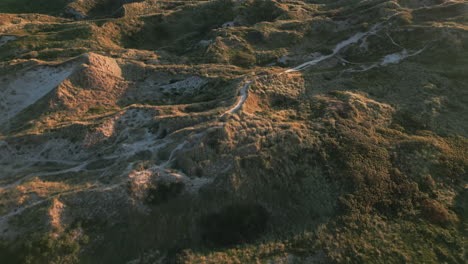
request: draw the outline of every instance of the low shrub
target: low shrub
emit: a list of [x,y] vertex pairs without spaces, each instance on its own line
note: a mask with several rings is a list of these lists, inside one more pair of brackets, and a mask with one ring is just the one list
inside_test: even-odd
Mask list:
[[200,222],[202,233],[202,237],[205,242],[214,246],[227,246],[242,243],[246,243],[251,242],[259,238],[266,230],[269,214],[265,208],[257,204],[245,204],[241,203],[227,206],[219,211],[203,216]]
[[155,186],[150,188],[148,192],[148,196],[146,198],[146,202],[153,205],[158,205],[164,203],[168,201],[172,198],[178,196],[182,191],[185,185],[181,182],[173,182],[167,183],[163,182],[165,183],[160,183]]
[[422,213],[425,218],[432,222],[439,224],[446,224],[451,222],[452,220],[450,214],[446,208],[436,200],[425,200],[422,204]]
[[232,63],[238,66],[244,67],[248,67],[253,66],[256,62],[256,57],[253,55],[245,52],[239,51],[234,54],[231,59]]

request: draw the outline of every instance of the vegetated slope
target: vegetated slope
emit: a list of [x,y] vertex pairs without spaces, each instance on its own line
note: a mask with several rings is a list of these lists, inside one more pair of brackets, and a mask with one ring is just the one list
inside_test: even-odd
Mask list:
[[81,19],[101,17],[112,17],[121,16],[124,12],[124,5],[136,2],[142,2],[142,0],[37,0],[33,1],[27,0],[4,0],[0,5],[0,12],[5,13],[37,13],[51,15],[57,15],[64,16],[76,19]]
[[0,3],[0,12],[5,13],[30,13],[53,14],[58,14],[63,11],[65,7],[71,0],[39,0],[35,1],[21,0],[5,0]]
[[[463,263],[467,216],[468,119],[467,70],[467,4],[462,1],[289,1],[259,0],[251,1],[163,2],[145,1],[123,5],[120,19],[108,12],[71,19],[33,14],[0,14],[0,108],[4,114],[0,118],[0,257],[11,263],[416,263]],[[100,10],[112,10],[115,2]]]

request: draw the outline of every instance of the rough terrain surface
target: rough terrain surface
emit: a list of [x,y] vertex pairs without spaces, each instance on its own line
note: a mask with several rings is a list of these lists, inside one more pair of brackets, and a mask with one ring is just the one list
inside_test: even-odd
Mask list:
[[190,1],[148,0],[3,0],[0,5],[0,262],[11,263],[429,263],[465,263],[468,211],[468,4],[463,0],[234,0]]

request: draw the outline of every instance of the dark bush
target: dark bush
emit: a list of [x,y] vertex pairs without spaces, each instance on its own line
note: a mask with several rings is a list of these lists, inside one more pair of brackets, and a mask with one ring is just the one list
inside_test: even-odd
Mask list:
[[146,202],[153,205],[158,205],[167,202],[168,200],[177,196],[181,193],[185,185],[181,182],[172,182],[168,183],[162,182],[164,183],[160,183],[153,187],[149,189],[148,194],[146,198]]
[[258,22],[269,21],[269,22],[273,21],[286,12],[280,8],[274,1],[266,0],[255,0],[253,1],[248,1],[239,11],[242,17],[247,23],[252,25],[258,23]]
[[221,211],[212,213],[204,216],[200,222],[202,233],[202,237],[204,241],[213,246],[227,246],[241,243],[252,242],[265,232],[269,216],[269,215],[265,208],[257,204],[233,204],[222,209]]
[[448,223],[452,220],[448,211],[444,206],[437,201],[435,200],[425,200],[422,204],[422,213],[425,218],[432,222],[440,224],[444,224]]
[[68,230],[63,233],[57,234],[46,233],[42,234],[38,233],[17,240],[17,247],[5,247],[5,244],[0,242],[0,263],[6,263],[39,264],[62,263],[70,264],[79,263],[79,256],[82,246],[88,244],[88,237],[85,235],[81,235],[81,230]]
[[418,115],[413,112],[408,110],[400,110],[395,114],[394,119],[394,123],[399,125],[406,129],[408,133],[409,132],[414,133],[419,130],[424,130],[428,129],[428,123],[424,121],[422,117],[416,116]]
[[0,260],[4,261],[4,263],[10,263],[12,264],[21,263],[21,258],[19,253],[15,251],[9,243],[5,241],[0,241]]
[[251,54],[244,52],[240,51],[236,53],[235,53],[232,58],[232,63],[238,66],[245,67],[249,67],[255,64],[256,62],[256,57]]
[[99,107],[92,107],[88,109],[88,113],[93,114],[101,114],[106,112],[107,111],[105,107],[101,106],[97,106]]

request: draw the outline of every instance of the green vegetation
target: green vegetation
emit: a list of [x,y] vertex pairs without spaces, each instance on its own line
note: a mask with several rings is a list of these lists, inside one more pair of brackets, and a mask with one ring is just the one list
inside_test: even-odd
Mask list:
[[147,203],[153,205],[157,205],[163,203],[164,203],[177,196],[183,191],[184,185],[183,183],[179,182],[172,182],[174,183],[169,182],[165,183],[166,182],[162,182],[154,186],[153,186],[148,189],[148,193],[146,198],[145,198]]
[[11,247],[1,244],[0,249],[2,260],[13,264],[17,263],[34,264],[53,264],[66,263],[68,264],[79,263],[79,253],[82,245],[86,245],[88,242],[88,237],[80,233],[81,229],[74,229],[60,234],[54,233],[49,233],[41,235],[35,235],[27,239],[22,240],[19,245]]
[[[7,0],[0,4],[0,12],[35,12],[45,14],[0,14],[0,30],[8,39],[0,48],[0,110],[27,102],[15,115],[1,117],[0,170],[0,259],[12,263],[197,263],[465,263],[465,240],[468,217],[468,144],[467,61],[466,3],[459,1],[370,0],[308,1],[244,0],[182,1],[112,1],[102,0],[33,2]],[[350,38],[363,36],[357,32],[369,32],[363,38],[337,50],[337,44]],[[300,71],[284,73],[286,69],[324,59]],[[78,13],[70,20],[64,11],[69,3]],[[244,101],[239,100],[246,81],[252,81]],[[231,114],[230,110],[239,101],[242,108]]]
[[57,15],[63,12],[66,6],[70,1],[68,0],[36,0],[32,1],[28,0],[2,0],[0,4],[0,13],[33,13],[50,14]]
[[88,109],[88,113],[93,114],[102,114],[108,111],[105,107],[101,106],[97,107],[92,107]]
[[237,65],[243,67],[247,67],[252,66],[255,64],[256,60],[255,56],[252,55],[245,52],[240,51],[238,52],[237,52],[233,55],[231,60],[234,65]]
[[228,246],[236,244],[252,242],[265,232],[268,220],[268,213],[261,205],[243,204],[234,204],[224,208],[219,212],[209,214],[203,217],[200,221],[202,236],[205,241],[215,246]]
[[24,262],[27,263],[79,263],[79,259],[80,245],[87,243],[87,237],[73,231],[68,233],[62,234],[55,237],[52,235],[45,235],[38,239],[26,244],[23,252],[25,253]]

